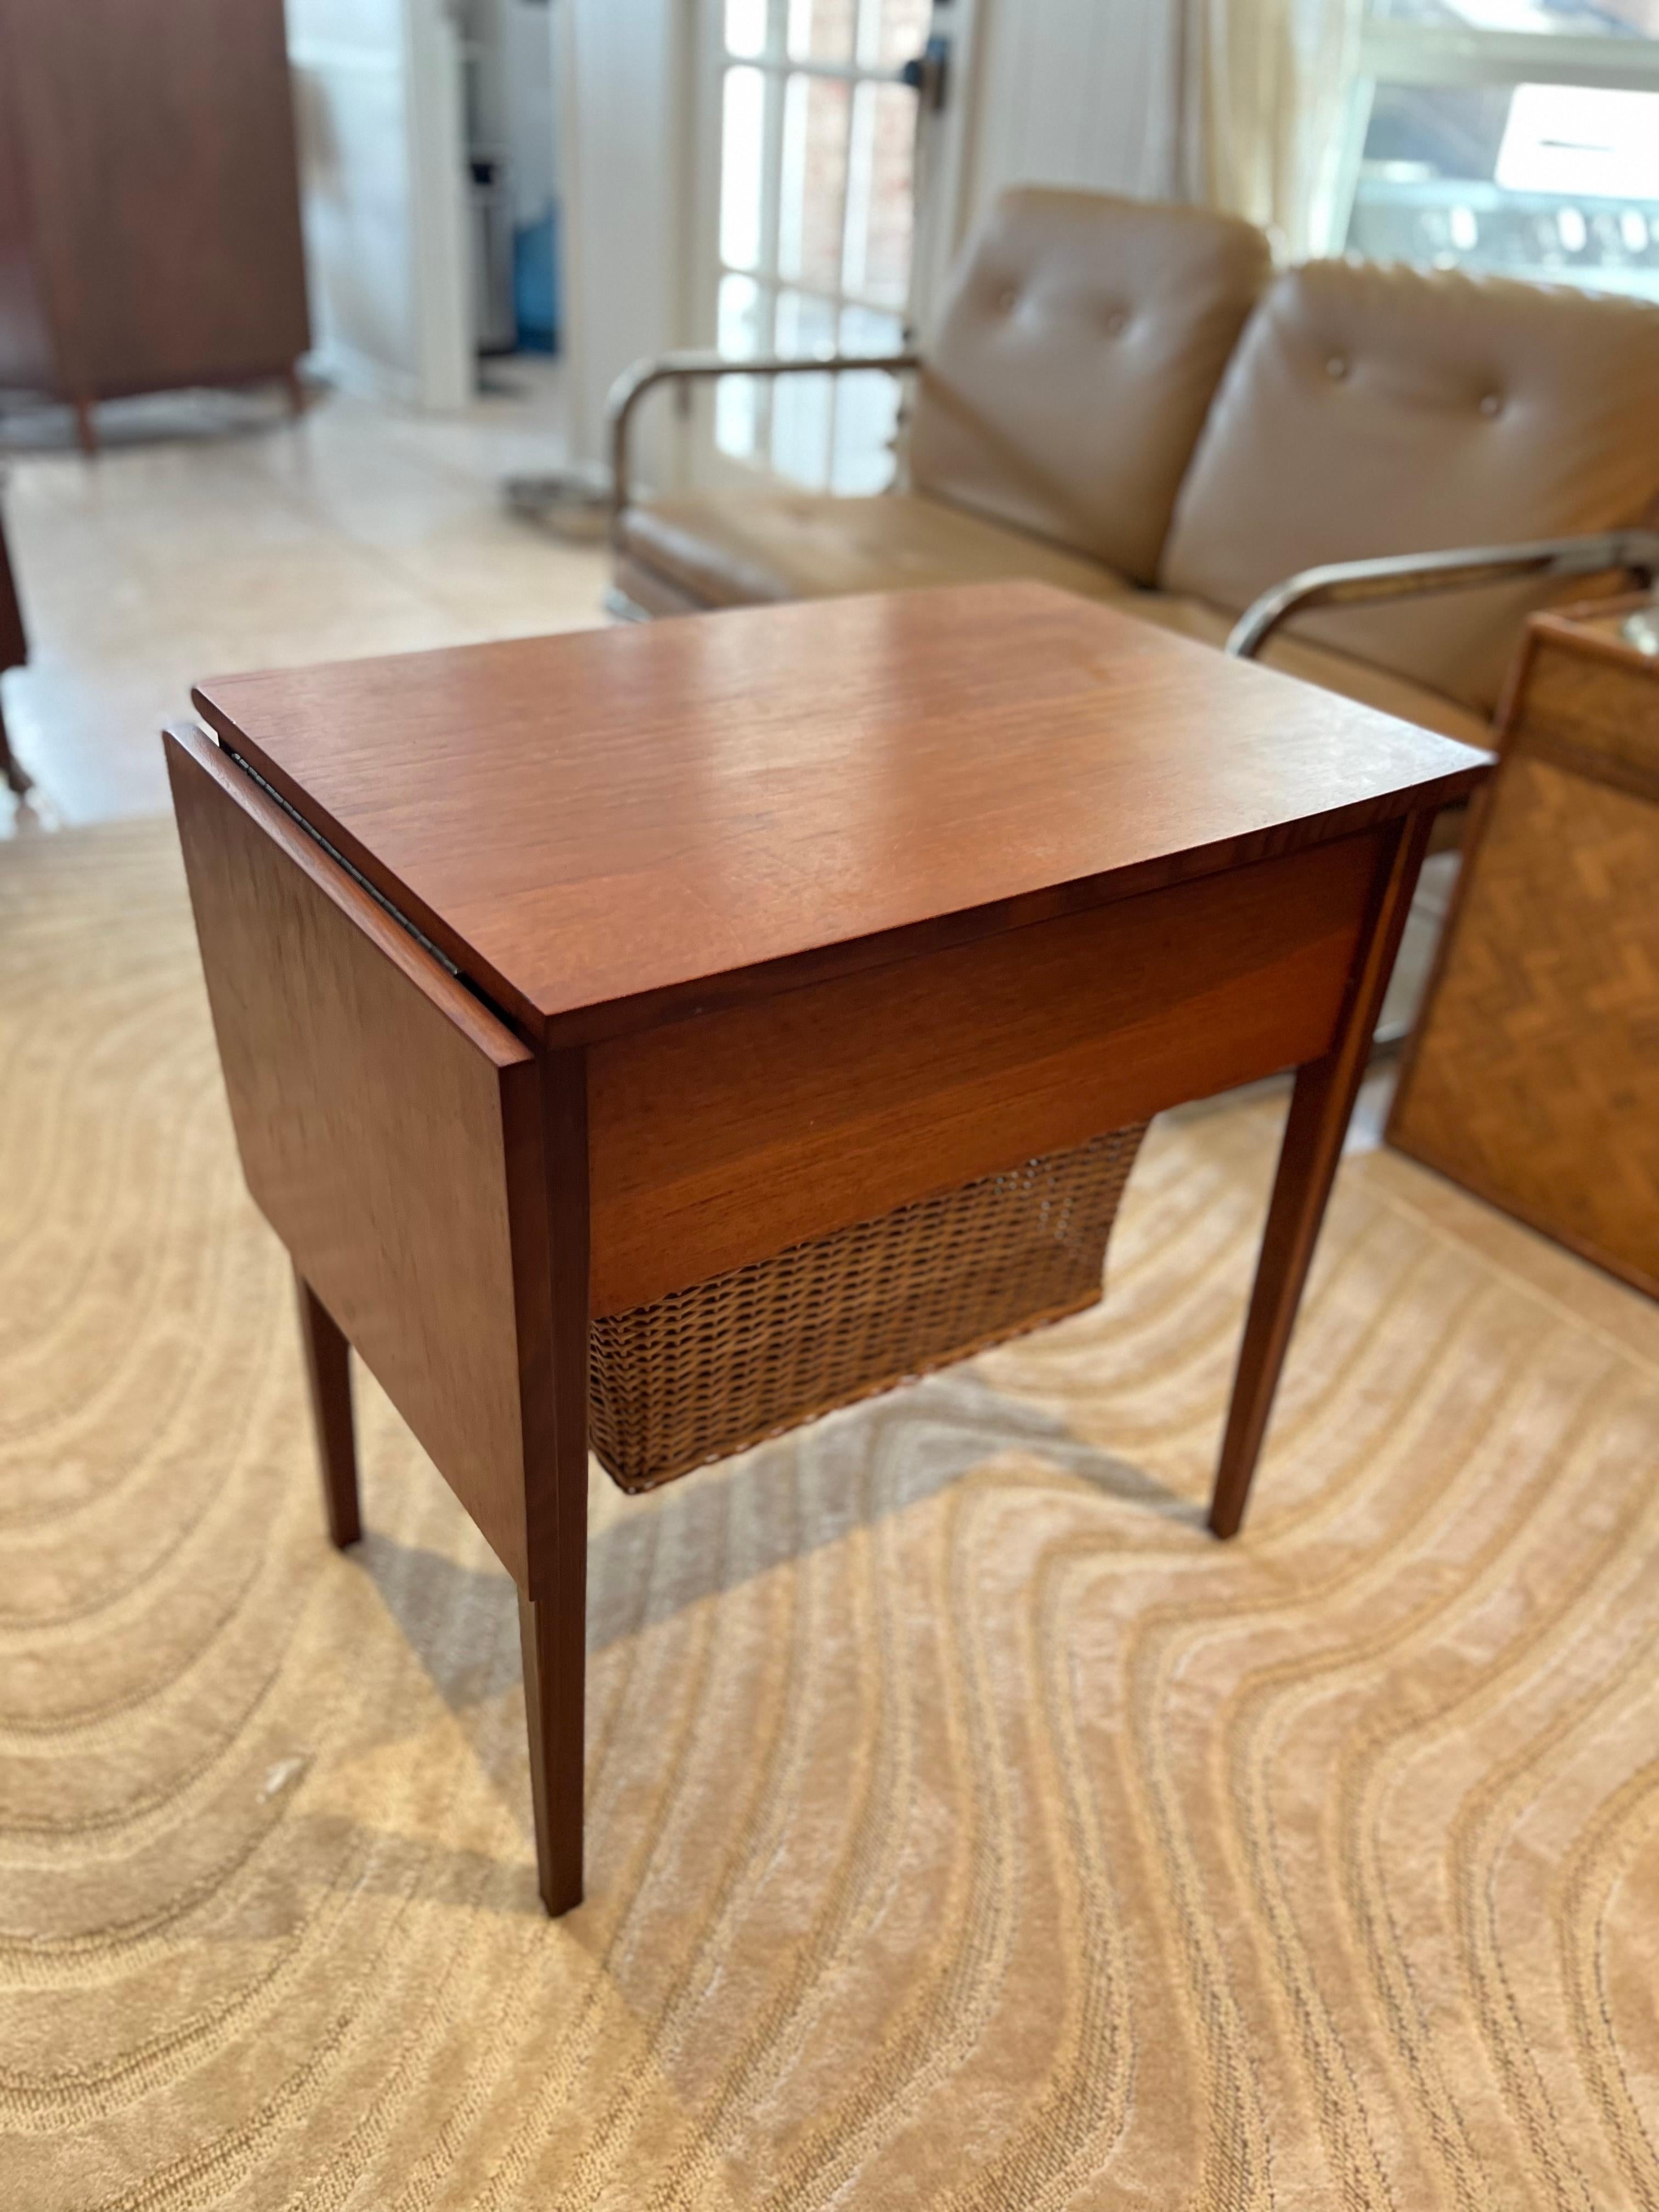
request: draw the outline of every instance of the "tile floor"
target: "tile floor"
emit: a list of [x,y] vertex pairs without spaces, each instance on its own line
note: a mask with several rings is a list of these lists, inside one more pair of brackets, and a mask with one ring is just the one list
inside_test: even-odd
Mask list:
[[30,807],[18,811],[0,788],[0,834],[167,811],[159,728],[187,708],[191,682],[213,673],[583,627],[601,621],[606,563],[598,546],[567,546],[507,512],[500,489],[507,475],[557,468],[567,452],[557,365],[514,360],[491,372],[497,391],[457,419],[422,418],[340,393],[324,394],[297,423],[276,398],[208,395],[104,410],[106,450],[88,462],[48,416],[0,417],[6,525],[31,641],[31,665],[3,678],[5,715],[15,751],[38,781]]

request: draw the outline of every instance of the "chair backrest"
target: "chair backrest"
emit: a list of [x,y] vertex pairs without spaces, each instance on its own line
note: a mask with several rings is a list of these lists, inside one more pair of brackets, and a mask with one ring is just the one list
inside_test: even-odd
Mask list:
[[1026,187],[1006,192],[994,205],[960,265],[919,381],[908,447],[913,488],[1094,556],[1136,583],[1152,582],[1179,487],[1230,353],[1270,270],[1267,241],[1253,226],[1209,211],[1077,191]]
[[[1159,579],[1165,588],[1235,611],[1295,572],[1318,562],[1547,538],[1640,523],[1659,494],[1659,308],[1619,298],[1450,272],[1349,261],[1310,263],[1279,276],[1254,314],[1227,368],[1178,501]],[[1563,591],[1526,585],[1310,617],[1297,630],[1486,712],[1495,704],[1527,614]]]

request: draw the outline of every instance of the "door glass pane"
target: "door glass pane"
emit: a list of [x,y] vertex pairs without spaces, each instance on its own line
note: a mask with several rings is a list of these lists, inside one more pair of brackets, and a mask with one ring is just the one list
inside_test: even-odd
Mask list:
[[726,51],[736,57],[750,58],[761,55],[765,46],[769,0],[726,0],[724,40]]
[[1431,87],[1382,83],[1376,90],[1346,245],[1370,258],[1497,270],[1516,276],[1659,297],[1659,94],[1548,85]]
[[[716,281],[716,343],[728,358],[851,349],[889,354],[902,345],[912,252],[915,97],[893,74],[925,45],[935,0],[720,0],[715,16],[723,57],[720,269]],[[816,374],[774,380],[733,376],[714,386],[713,440],[719,452],[816,489],[872,493],[890,484],[902,389],[897,379],[871,371],[844,380]]]
[[724,85],[720,219],[720,252],[723,261],[731,267],[753,270],[758,264],[761,241],[762,191],[766,79],[760,69],[738,67],[727,70]]
[[810,286],[833,291],[839,285],[847,162],[850,88],[844,82],[793,74],[787,82],[780,184],[778,249],[780,274]]
[[[810,489],[822,489],[828,481],[834,381],[827,374],[784,376],[775,380],[772,404],[772,465],[778,472]],[[781,355],[793,356],[832,347],[836,332],[836,312],[829,301],[793,292],[783,292],[778,295],[776,345]]]
[[930,26],[933,0],[865,0],[865,20],[860,39],[860,58],[866,65],[895,70],[921,53]]
[[902,87],[867,83],[858,88],[850,144],[844,290],[885,306],[902,308],[907,301],[911,258],[913,216],[913,161],[916,112],[915,95]]
[[[717,349],[726,357],[749,358],[762,351],[765,343],[763,324],[766,297],[751,277],[729,274],[722,278],[719,292]],[[720,379],[715,385],[714,434],[718,450],[739,459],[755,456],[758,441],[760,387],[755,378],[733,376]]]
[[[901,390],[898,379],[878,371],[847,374],[837,379],[830,486],[837,493],[854,495],[874,494],[890,488],[894,474],[894,446]],[[852,354],[886,354],[901,350],[903,328],[898,318],[854,307],[843,309],[841,322],[842,350]]]
[[788,51],[791,59],[847,63],[852,60],[858,8],[856,0],[789,0],[788,27]]

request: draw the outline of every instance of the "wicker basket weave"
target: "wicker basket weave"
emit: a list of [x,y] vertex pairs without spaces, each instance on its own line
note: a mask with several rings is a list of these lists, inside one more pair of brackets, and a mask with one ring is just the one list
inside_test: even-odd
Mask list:
[[1105,1249],[1122,1191],[1146,1125],[1141,1122],[836,1231],[591,1325],[589,1402],[592,1448],[623,1490],[644,1491],[805,1421],[1097,1302],[1101,1293]]

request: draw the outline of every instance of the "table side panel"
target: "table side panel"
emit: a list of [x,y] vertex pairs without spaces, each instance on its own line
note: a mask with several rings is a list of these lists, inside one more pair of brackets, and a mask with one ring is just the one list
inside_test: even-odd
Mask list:
[[1223,1088],[1317,1057],[1334,1040],[1369,900],[1390,833],[1380,830],[945,950],[595,1045],[588,1050],[592,1312],[620,1312],[784,1247]]
[[[204,739],[168,733],[167,753],[173,798],[231,1112],[248,1187],[301,1273],[402,1414],[510,1572],[527,1580],[525,1461],[547,1422],[546,1329],[532,1325],[548,1289],[538,1066],[527,1049]],[[542,1359],[521,1358],[520,1345],[542,1346]]]

